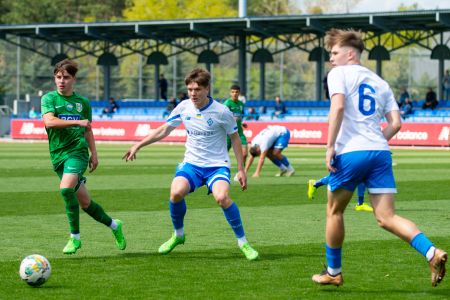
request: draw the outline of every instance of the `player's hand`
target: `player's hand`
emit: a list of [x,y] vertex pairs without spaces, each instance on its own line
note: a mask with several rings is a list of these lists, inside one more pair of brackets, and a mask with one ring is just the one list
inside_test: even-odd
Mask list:
[[327,148],[326,157],[326,163],[327,169],[331,172],[335,173],[338,170],[332,165],[336,154],[336,152],[333,145],[333,147],[331,147]]
[[237,178],[241,186],[242,191],[245,191],[247,188],[247,178],[245,172],[242,170],[237,172]]
[[95,153],[91,154],[89,161],[89,173],[93,172],[97,167],[99,162],[98,161],[97,155],[98,154]]
[[79,120],[79,126],[82,127],[87,128],[85,129],[90,129],[91,127],[91,122],[88,120]]
[[122,158],[123,160],[124,158],[126,162],[135,160],[136,158],[136,154],[138,150],[139,149],[137,145],[133,145],[125,154]]

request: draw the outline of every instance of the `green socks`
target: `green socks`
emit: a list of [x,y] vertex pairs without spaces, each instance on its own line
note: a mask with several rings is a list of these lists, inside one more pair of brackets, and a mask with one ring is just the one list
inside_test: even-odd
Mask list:
[[112,219],[105,212],[102,207],[91,199],[91,202],[89,206],[83,210],[94,219],[99,222],[105,224],[106,226],[110,226],[112,222]]
[[68,218],[70,228],[70,232],[73,234],[78,234],[80,233],[79,226],[79,207],[78,200],[75,193],[75,190],[71,188],[61,188],[60,192],[65,202],[66,214]]

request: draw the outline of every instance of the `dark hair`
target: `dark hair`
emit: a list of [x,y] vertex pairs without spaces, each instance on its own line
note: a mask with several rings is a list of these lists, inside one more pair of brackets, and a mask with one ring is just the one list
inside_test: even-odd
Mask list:
[[71,76],[75,77],[78,70],[78,68],[77,63],[68,59],[64,59],[56,64],[54,70],[54,75],[55,75],[60,72],[65,71],[71,75]]
[[240,86],[236,85],[232,85],[230,88],[230,90],[236,90],[240,91]]
[[206,70],[201,68],[196,68],[190,72],[185,78],[185,85],[188,85],[193,82],[197,83],[199,86],[208,87],[209,87],[210,83],[211,77],[210,73]]
[[347,46],[352,47],[358,50],[361,54],[364,49],[364,44],[361,33],[360,31],[356,31],[352,29],[338,29],[334,28],[326,32],[325,40],[325,44],[327,49],[331,50],[333,46],[337,45],[342,46]]
[[258,145],[254,145],[250,147],[249,152],[253,157],[259,156],[258,153]]

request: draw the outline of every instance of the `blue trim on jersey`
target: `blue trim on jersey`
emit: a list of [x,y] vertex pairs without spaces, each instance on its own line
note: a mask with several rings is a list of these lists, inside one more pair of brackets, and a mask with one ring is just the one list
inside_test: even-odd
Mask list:
[[198,110],[201,112],[205,110],[210,106],[211,106],[214,100],[210,97],[208,95],[208,99],[210,100],[208,104],[204,107]]
[[180,118],[181,115],[179,114],[177,115],[176,115],[166,120],[166,122],[169,122],[177,118]]

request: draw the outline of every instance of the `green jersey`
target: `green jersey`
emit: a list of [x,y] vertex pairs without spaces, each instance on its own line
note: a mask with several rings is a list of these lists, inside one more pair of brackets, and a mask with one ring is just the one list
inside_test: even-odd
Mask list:
[[229,98],[224,103],[224,105],[228,107],[233,114],[234,117],[236,118],[237,122],[238,131],[239,135],[243,135],[242,121],[244,116],[244,104],[242,101],[238,100],[236,102]]
[[[86,159],[89,159],[88,144],[83,133],[87,130],[83,127],[75,126],[65,128],[46,128],[48,136],[51,161],[55,169],[71,155],[76,154],[86,156]],[[92,122],[92,111],[90,103],[88,99],[75,93],[70,96],[65,96],[61,95],[56,91],[52,91],[44,95],[41,100],[41,109],[42,115],[51,112],[58,118],[64,120],[83,120],[87,119]]]

